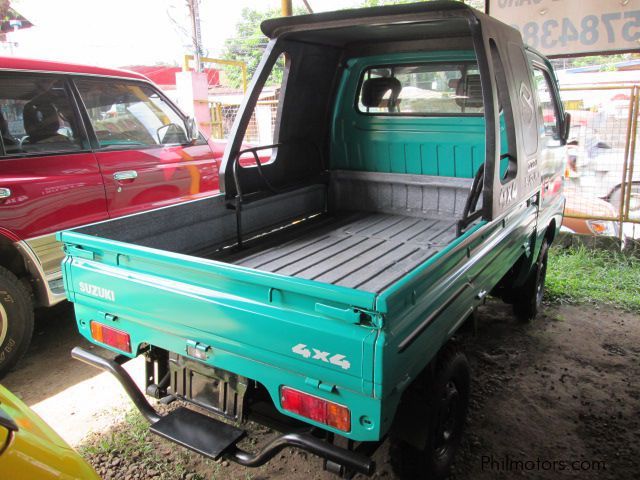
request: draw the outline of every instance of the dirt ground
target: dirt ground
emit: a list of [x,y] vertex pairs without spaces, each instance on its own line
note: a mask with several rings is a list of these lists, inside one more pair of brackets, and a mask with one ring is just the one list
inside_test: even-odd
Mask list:
[[[584,479],[636,479],[640,467],[640,317],[605,307],[589,306],[547,306],[543,315],[530,325],[516,324],[508,307],[499,303],[490,303],[479,311],[476,332],[470,331],[461,338],[472,367],[472,395],[468,424],[452,475],[455,480],[509,479],[523,477],[533,479],[577,478]],[[68,352],[75,344],[84,344],[75,332],[69,309],[57,308],[59,318],[39,319],[34,344],[23,364],[5,379],[4,384],[19,395],[72,444],[87,443],[86,435],[91,428],[96,433],[87,441],[94,446],[111,435],[132,428],[121,420],[129,403],[112,395],[120,389],[103,375],[69,358]],[[137,440],[150,445],[158,461],[155,465],[125,448],[108,455],[87,455],[103,478],[134,479],[158,478],[177,479],[326,479],[337,478],[322,471],[322,461],[303,452],[285,451],[264,467],[249,470],[225,461],[209,461],[149,434]],[[385,443],[374,456],[379,466],[376,478],[394,478],[388,463],[388,449]],[[267,440],[270,432],[260,428],[255,434],[258,444]],[[68,414],[67,402],[74,406]],[[52,394],[56,401],[46,401]]]
[[[64,302],[53,308],[38,310],[32,343],[28,352],[15,369],[0,382],[18,396],[49,424],[69,443],[75,447],[92,431],[101,432],[113,426],[114,422],[122,420],[125,414],[133,405],[115,379],[111,376],[71,358],[70,354],[72,347],[81,346],[106,357],[113,357],[114,353],[88,343],[77,331],[71,304]],[[125,364],[125,368],[141,386],[144,382],[144,360],[139,358]]]

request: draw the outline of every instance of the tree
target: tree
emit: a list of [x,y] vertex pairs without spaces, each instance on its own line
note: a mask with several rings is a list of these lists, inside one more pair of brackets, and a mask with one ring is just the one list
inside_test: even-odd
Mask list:
[[[226,59],[244,61],[247,65],[248,78],[252,77],[259,63],[268,40],[260,30],[260,25],[264,20],[281,16],[281,11],[277,9],[265,10],[258,10],[251,8],[245,8],[242,12],[240,21],[236,24],[235,36],[225,41],[222,57]],[[242,83],[241,70],[236,67],[227,66],[224,70],[230,86],[238,89]],[[361,7],[371,7],[387,5],[412,3],[417,0],[362,0]],[[283,63],[280,62],[273,70],[269,81],[273,84],[279,85],[282,78]],[[467,4],[484,11],[484,0],[464,0]],[[308,13],[305,8],[297,6],[293,10],[294,16]]]
[[561,70],[582,67],[592,67],[597,66],[599,67],[598,71],[616,71],[616,63],[640,59],[640,54],[634,53],[627,53],[625,54],[599,55],[597,56],[584,56],[569,58],[559,58],[551,60],[554,69]]
[[[281,11],[277,9],[265,10],[258,10],[250,8],[243,8],[240,21],[236,25],[236,31],[235,36],[226,40],[222,56],[226,59],[246,62],[248,78],[252,77],[260,61],[268,40],[260,29],[260,25],[264,20],[281,16]],[[240,68],[228,66],[224,70],[230,85],[235,88],[239,88],[243,83]],[[275,66],[270,79],[272,83],[277,84],[281,83],[283,64]],[[298,15],[307,13],[306,9],[295,8],[293,14]]]
[[10,0],[0,0],[0,16],[3,20],[7,18],[8,18],[9,11],[11,7],[11,3]]

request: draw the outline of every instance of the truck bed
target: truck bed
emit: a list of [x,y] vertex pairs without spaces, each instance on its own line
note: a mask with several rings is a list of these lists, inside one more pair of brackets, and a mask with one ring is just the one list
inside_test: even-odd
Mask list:
[[78,228],[75,233],[125,243],[117,246],[120,253],[127,244],[153,248],[160,251],[184,254],[193,258],[204,258],[259,271],[335,285],[375,294],[381,293],[424,262],[441,251],[456,238],[456,229],[473,179],[349,171],[332,172],[330,184],[312,184],[255,200],[242,206],[241,215],[242,247],[237,246],[238,237],[236,211],[230,208],[224,196],[219,195]]
[[284,230],[268,238],[259,239],[256,245],[241,251],[215,255],[210,258],[250,268],[378,293],[442,249],[456,237],[456,220],[420,218],[400,215],[363,212],[341,212],[333,215],[324,215]]

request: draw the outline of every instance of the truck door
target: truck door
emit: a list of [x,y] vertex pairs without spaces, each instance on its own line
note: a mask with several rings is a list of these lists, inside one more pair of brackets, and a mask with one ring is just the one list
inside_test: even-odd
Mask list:
[[115,217],[207,195],[218,188],[218,163],[207,143],[203,140],[188,146],[184,116],[151,85],[144,82],[106,79],[78,79],[75,83],[87,110],[96,146],[96,157],[102,171],[106,191],[109,216]]
[[539,164],[542,185],[541,194],[541,209],[552,202],[556,201],[562,190],[562,173],[566,158],[566,152],[561,136],[562,123],[561,118],[561,108],[557,90],[552,74],[543,62],[533,62],[533,69],[535,88],[538,101],[537,117],[540,141]]

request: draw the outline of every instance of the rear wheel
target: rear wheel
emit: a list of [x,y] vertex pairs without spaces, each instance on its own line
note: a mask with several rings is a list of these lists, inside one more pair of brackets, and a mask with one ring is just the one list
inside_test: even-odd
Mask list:
[[392,436],[390,442],[391,464],[395,474],[402,479],[422,479],[437,480],[447,478],[461,439],[468,408],[470,385],[470,370],[466,356],[456,347],[448,347],[440,357],[432,381],[423,389],[426,393],[422,405],[426,412],[427,425],[418,425],[427,429],[427,433],[423,448],[419,448]]
[[524,285],[516,290],[514,293],[513,309],[516,316],[519,320],[526,322],[533,320],[541,309],[544,292],[544,288],[546,276],[548,257],[549,242],[545,239],[541,247],[535,267],[530,273]]
[[0,267],[0,378],[6,374],[27,351],[33,332],[34,320],[33,307],[30,294],[26,288],[15,275],[5,268]]

